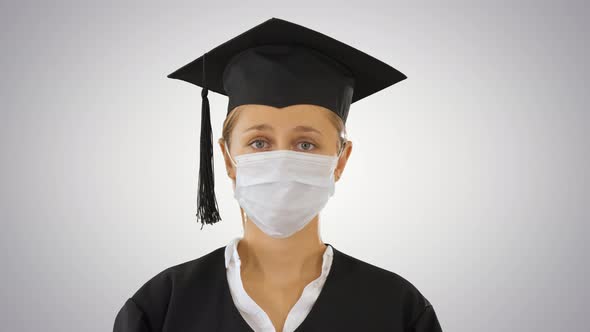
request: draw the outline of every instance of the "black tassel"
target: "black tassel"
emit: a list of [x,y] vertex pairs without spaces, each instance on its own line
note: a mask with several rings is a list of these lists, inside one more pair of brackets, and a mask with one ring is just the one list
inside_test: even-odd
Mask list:
[[[202,96],[201,123],[200,146],[200,153],[199,176],[198,184],[197,211],[196,217],[202,223],[201,230],[205,224],[213,224],[221,220],[215,196],[214,187],[214,183],[212,139],[212,132],[210,118],[210,111],[209,102],[207,97],[208,89],[204,82],[201,96]],[[203,83],[205,80],[205,64],[203,55]]]

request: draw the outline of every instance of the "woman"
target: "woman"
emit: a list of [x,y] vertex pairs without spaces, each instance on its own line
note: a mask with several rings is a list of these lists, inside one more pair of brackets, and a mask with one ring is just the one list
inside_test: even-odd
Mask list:
[[352,142],[346,139],[345,123],[350,104],[404,79],[405,75],[374,58],[317,32],[283,20],[272,18],[209,52],[168,76],[202,86],[201,159],[199,175],[198,217],[203,224],[213,224],[220,220],[213,190],[209,113],[207,89],[229,95],[228,112],[218,144],[223,154],[227,173],[233,183],[234,195],[240,206],[244,235],[231,240],[229,244],[196,259],[167,268],[149,280],[127,300],[117,315],[114,326],[114,332],[179,331],[409,331],[429,332],[442,331],[433,306],[409,281],[394,273],[349,256],[321,239],[319,228],[319,213],[334,193],[335,183],[340,179],[352,150]]

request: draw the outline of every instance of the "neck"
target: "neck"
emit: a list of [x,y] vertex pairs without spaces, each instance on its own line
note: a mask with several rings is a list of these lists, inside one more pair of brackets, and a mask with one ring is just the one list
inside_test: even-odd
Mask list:
[[319,214],[303,228],[288,238],[277,239],[269,236],[263,232],[250,220],[244,217],[244,236],[238,243],[238,252],[242,265],[242,275],[255,277],[259,281],[265,284],[280,287],[288,287],[293,284],[310,281],[320,276],[323,257],[326,247],[319,233]]

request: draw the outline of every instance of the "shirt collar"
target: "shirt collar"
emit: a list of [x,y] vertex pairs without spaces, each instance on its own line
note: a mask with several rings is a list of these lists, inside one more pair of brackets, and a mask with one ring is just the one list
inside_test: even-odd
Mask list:
[[228,268],[230,263],[232,259],[239,260],[239,256],[237,250],[237,243],[243,238],[241,237],[234,237],[229,243],[226,247],[225,250],[225,267]]

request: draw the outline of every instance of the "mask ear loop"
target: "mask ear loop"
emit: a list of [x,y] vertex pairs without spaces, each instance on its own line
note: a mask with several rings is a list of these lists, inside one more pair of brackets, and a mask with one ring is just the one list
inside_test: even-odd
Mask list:
[[344,151],[347,141],[345,141],[342,145],[340,149],[340,150],[337,155],[338,159],[341,157],[343,151]]
[[[224,140],[225,151],[233,165],[235,166],[233,167],[237,167],[237,164],[232,157],[229,151],[229,147],[227,143],[228,142]],[[243,222],[246,222],[248,219],[248,217],[244,209],[240,207],[242,218]]]
[[342,145],[339,152],[338,151],[337,157],[337,161],[338,161],[342,154],[345,148],[347,142],[345,141]]
[[229,151],[229,147],[226,140],[225,142],[224,140],[225,151],[235,168],[236,166],[237,168],[237,164],[233,159]]

